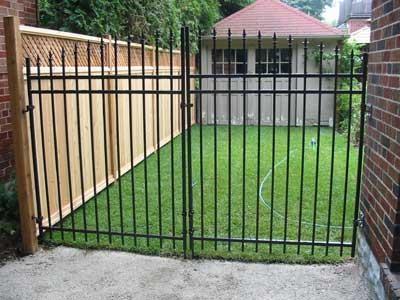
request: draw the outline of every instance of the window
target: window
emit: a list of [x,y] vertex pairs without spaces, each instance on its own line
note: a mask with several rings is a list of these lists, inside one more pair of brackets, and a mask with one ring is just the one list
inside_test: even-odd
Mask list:
[[244,63],[247,62],[247,50],[239,49],[231,49],[230,51],[226,49],[215,49],[215,59],[214,57],[214,53],[213,51],[212,64],[215,60],[215,68],[213,65],[213,73],[218,74],[229,74],[229,55],[230,55],[231,69],[230,74],[242,74],[247,72],[247,64]]
[[[256,73],[274,73],[274,49],[256,49]],[[276,73],[288,73],[290,65],[289,62],[289,49],[276,49]]]

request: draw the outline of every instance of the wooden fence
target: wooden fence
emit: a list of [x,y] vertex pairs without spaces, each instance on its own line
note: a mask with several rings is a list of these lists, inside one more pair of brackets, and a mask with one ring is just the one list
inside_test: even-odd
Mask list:
[[[70,213],[70,205],[71,195],[75,210],[82,204],[82,189],[85,202],[94,195],[94,186],[98,192],[106,187],[106,175],[110,184],[118,178],[116,141],[117,125],[119,130],[121,175],[131,170],[131,156],[129,139],[132,138],[134,146],[134,166],[145,158],[143,142],[145,134],[147,139],[146,155],[150,155],[157,149],[156,128],[157,124],[156,111],[156,94],[147,94],[145,99],[146,119],[146,130],[143,129],[143,117],[142,94],[132,94],[132,111],[129,110],[129,94],[119,94],[118,99],[118,112],[114,93],[105,94],[107,104],[103,110],[103,94],[92,94],[93,107],[92,111],[95,157],[93,161],[91,139],[89,97],[86,93],[79,95],[79,99],[73,94],[64,95],[57,93],[54,97],[54,119],[50,94],[37,95],[33,96],[37,161],[38,165],[39,194],[43,217],[43,226],[48,225],[48,211],[53,224],[60,219],[58,200],[61,199],[61,212],[63,217]],[[7,49],[10,54],[13,50],[18,57],[16,62],[8,60],[9,72],[20,72],[24,63],[23,57],[31,58],[31,75],[36,75],[38,71],[36,64],[39,58],[41,75],[49,74],[49,52],[53,55],[53,75],[61,75],[61,48],[65,49],[65,75],[75,75],[74,58],[75,44],[78,51],[78,75],[88,75],[87,42],[91,42],[91,75],[101,75],[100,38],[25,26],[19,26],[19,22],[11,17],[6,28]],[[14,87],[10,85],[12,101],[17,102],[13,122],[19,126],[13,128],[22,134],[17,134],[15,138],[16,145],[25,148],[15,155],[17,160],[22,156],[30,165],[29,169],[17,169],[17,178],[19,189],[20,206],[28,205],[27,213],[22,213],[21,224],[36,215],[32,166],[30,130],[27,114],[23,115],[17,113],[28,104],[26,80],[24,75],[24,99],[18,102],[18,91],[22,88],[18,84]],[[182,131],[180,100],[180,95],[160,94],[159,120],[161,145],[165,145]],[[105,37],[105,75],[113,75],[117,71],[119,75],[128,74],[128,44],[123,41],[116,41]],[[181,71],[181,53],[174,50],[171,56],[168,50],[159,49],[159,75],[170,75],[170,56],[173,61],[173,75],[179,75]],[[142,75],[141,56],[141,45],[131,43],[131,75]],[[154,47],[145,46],[145,75],[156,75],[155,63],[156,55]],[[129,89],[129,80],[133,90],[143,90],[142,79],[117,79],[117,83],[119,91]],[[170,90],[172,81],[174,90],[180,89],[180,79],[159,79],[159,90]],[[80,121],[81,131],[83,174],[83,185],[80,179],[78,123]],[[145,78],[145,90],[156,90],[156,79]],[[105,79],[104,90],[114,91],[116,86],[114,79]],[[92,89],[102,89],[102,79],[91,79]],[[89,79],[79,79],[78,89],[88,89]],[[67,145],[70,153],[71,184],[68,183]],[[76,89],[75,79],[66,79],[66,89]],[[41,89],[50,90],[50,80],[40,79]],[[33,241],[31,236],[25,248],[26,252],[34,252]],[[63,80],[54,80],[54,90],[63,90]],[[132,137],[130,137],[129,113],[132,113]],[[117,42],[117,64],[114,63],[114,46]],[[32,89],[38,89],[38,81],[32,81]],[[96,171],[96,177],[93,181],[92,170],[93,163]],[[21,186],[19,177],[29,177]],[[173,137],[171,133],[171,111],[173,115]],[[31,232],[27,234],[32,236],[32,221],[28,221]],[[109,169],[105,170],[105,157],[109,163]],[[56,173],[56,161],[58,162],[59,180]],[[56,153],[54,133],[57,137],[57,153]],[[195,115],[193,111],[191,123],[195,123]],[[79,100],[80,115],[76,112]],[[104,136],[108,147],[104,149]],[[68,146],[65,138],[68,134],[69,140]],[[106,126],[102,117],[106,115]],[[38,109],[42,105],[42,115]],[[40,128],[43,121],[43,132]]]

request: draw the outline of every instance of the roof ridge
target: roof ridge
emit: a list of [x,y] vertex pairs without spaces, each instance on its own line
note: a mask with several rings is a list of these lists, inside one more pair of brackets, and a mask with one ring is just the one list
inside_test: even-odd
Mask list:
[[311,16],[296,8],[289,5],[281,0],[257,0],[238,11],[217,22],[213,27],[218,31],[225,31],[229,28],[232,28],[236,35],[240,34],[240,26],[247,31],[264,30],[273,33],[282,34],[291,32],[295,35],[307,34],[308,33],[313,36],[322,35],[331,36],[335,35],[340,36],[344,36],[342,31]]
[[[314,17],[309,15],[297,8],[293,7],[282,1],[278,0],[268,0],[270,1],[274,1],[283,6],[286,7],[291,10],[297,14],[307,18],[315,23],[323,26],[327,29],[331,30],[333,32],[337,33],[339,30],[325,23]],[[260,0],[257,0],[256,2],[260,1]],[[261,0],[262,1],[264,1],[265,0]]]
[[248,5],[236,12],[230,15],[225,18],[222,19],[215,24],[214,25],[213,27],[215,28],[220,23],[224,21],[226,21],[230,19],[235,16],[239,15],[245,11],[246,11],[250,8],[256,5],[256,3],[260,2],[261,1],[266,1],[264,0],[257,0],[252,3]]

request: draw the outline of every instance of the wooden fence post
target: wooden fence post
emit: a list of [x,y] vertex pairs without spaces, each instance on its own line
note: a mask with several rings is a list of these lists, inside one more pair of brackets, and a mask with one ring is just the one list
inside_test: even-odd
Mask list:
[[19,208],[23,252],[29,254],[36,252],[38,248],[38,242],[36,234],[34,195],[34,190],[31,169],[30,141],[29,136],[28,117],[29,115],[23,112],[26,107],[23,68],[23,59],[21,35],[19,28],[20,25],[18,17],[4,17],[4,24],[7,58],[8,80],[11,102],[11,107],[13,131],[14,155],[15,155],[16,173],[17,189]]

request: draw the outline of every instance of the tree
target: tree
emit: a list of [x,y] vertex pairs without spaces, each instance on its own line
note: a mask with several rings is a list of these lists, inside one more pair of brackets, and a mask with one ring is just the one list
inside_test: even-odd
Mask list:
[[250,4],[255,1],[253,0],[219,0],[220,8],[220,12],[222,17],[224,18],[232,14]]
[[179,39],[179,30],[184,23],[192,28],[200,28],[204,30],[209,30],[219,17],[219,5],[217,0],[144,0],[140,1],[134,0],[66,0],[62,1],[52,0],[40,0],[40,17],[41,25],[48,28],[85,34],[99,36],[107,34],[116,35],[120,38],[126,39],[129,35],[133,36],[135,41],[139,41],[143,31],[148,43],[154,44],[155,32],[159,31],[161,46],[168,46],[170,31]]
[[306,13],[319,19],[321,19],[321,16],[325,7],[327,6],[331,6],[333,1],[334,0],[282,0],[286,3],[292,6],[301,10]]

